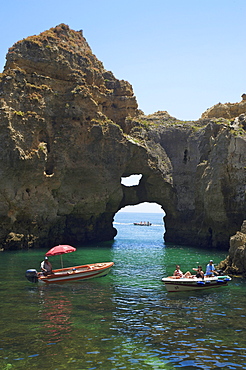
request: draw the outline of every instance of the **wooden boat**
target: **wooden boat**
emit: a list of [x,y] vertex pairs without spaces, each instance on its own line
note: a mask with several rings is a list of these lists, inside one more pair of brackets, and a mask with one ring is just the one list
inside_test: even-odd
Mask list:
[[47,283],[55,283],[73,281],[89,279],[105,276],[108,274],[111,268],[115,264],[112,262],[106,262],[102,263],[97,263],[77,266],[53,270],[53,273],[45,276],[42,272],[38,272],[34,269],[27,270],[25,275],[28,280],[32,282],[37,282],[39,281]]
[[134,225],[141,226],[150,226],[153,225],[149,222],[141,222],[139,223],[135,222]]
[[213,288],[217,288],[222,286],[226,286],[231,279],[229,276],[225,275],[224,276],[204,277],[204,279],[200,278],[193,277],[187,278],[178,278],[174,276],[171,276],[166,278],[162,278],[162,282],[163,282],[168,292],[186,291],[193,290],[205,290]]

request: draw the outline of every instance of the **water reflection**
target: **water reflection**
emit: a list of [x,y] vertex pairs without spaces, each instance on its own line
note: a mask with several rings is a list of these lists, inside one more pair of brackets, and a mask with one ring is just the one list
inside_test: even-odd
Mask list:
[[71,317],[73,308],[70,299],[61,292],[54,292],[50,290],[48,286],[42,286],[38,288],[40,299],[40,305],[39,316],[42,322],[40,329],[43,337],[47,341],[56,343],[62,340],[66,340],[70,338],[70,333],[72,329],[72,322]]
[[[148,235],[146,243],[139,239],[134,243],[132,236],[125,233],[123,240],[117,240],[109,246],[91,247],[78,251],[79,259],[87,262],[112,260],[116,263],[109,275],[105,278],[58,285],[32,285],[24,279],[24,265],[33,266],[32,260],[39,260],[36,256],[36,251],[30,252],[30,261],[26,261],[26,253],[18,253],[14,272],[9,271],[8,279],[5,280],[5,266],[10,266],[8,258],[12,259],[12,255],[5,254],[0,262],[0,274],[2,278],[1,293],[1,321],[0,369],[32,369],[47,368],[76,370],[85,369],[107,370],[118,369],[163,369],[168,370],[179,369],[218,369],[229,370],[246,368],[246,340],[244,334],[246,311],[246,285],[244,279],[234,279],[229,286],[213,291],[186,293],[167,293],[161,281],[162,277],[173,270],[173,266],[177,260],[189,266],[198,260],[193,248],[184,249],[168,247]],[[218,252],[213,258],[222,259]]]

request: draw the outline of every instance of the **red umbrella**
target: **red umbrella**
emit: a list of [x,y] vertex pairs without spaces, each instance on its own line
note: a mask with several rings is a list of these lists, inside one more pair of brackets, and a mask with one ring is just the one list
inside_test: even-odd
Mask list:
[[76,248],[73,247],[69,245],[59,245],[50,249],[45,255],[46,256],[50,256],[61,255],[61,263],[63,269],[63,267],[62,254],[69,253],[76,251]]

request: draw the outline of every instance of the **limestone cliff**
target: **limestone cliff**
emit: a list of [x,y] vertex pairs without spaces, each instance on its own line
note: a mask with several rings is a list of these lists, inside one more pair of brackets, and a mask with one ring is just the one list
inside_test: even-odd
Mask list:
[[201,117],[202,119],[211,118],[221,118],[232,119],[246,113],[246,94],[242,94],[242,101],[238,103],[219,103],[210,108],[209,108],[203,113]]
[[[234,226],[242,224],[246,210],[245,187],[246,181],[246,137],[244,129],[224,119],[216,120],[200,120],[196,122],[183,122],[173,119],[165,113],[160,112],[148,117],[140,118],[147,129],[144,135],[143,130],[136,127],[130,133],[136,137],[138,132],[142,132],[140,138],[145,141],[149,149],[156,153],[161,149],[167,157],[170,164],[170,171],[169,175],[171,188],[167,198],[161,191],[164,186],[164,182],[155,186],[155,180],[153,180],[152,185],[156,192],[155,201],[163,206],[167,214],[165,218],[166,231],[165,238],[167,242],[207,247],[223,247],[228,246],[230,236],[236,231]],[[144,188],[149,190],[149,202],[154,191],[147,183]],[[159,153],[159,163],[167,162],[164,156]]]
[[1,108],[0,112],[1,134],[1,178],[0,189],[1,207],[0,212],[2,221],[0,239],[7,246],[15,246],[19,244],[29,246],[65,241],[73,243],[85,240],[107,239],[115,235],[111,225],[112,213],[108,216],[101,216],[105,212],[109,212],[121,187],[118,182],[122,172],[121,167],[128,158],[129,154],[122,158],[127,150],[127,140],[122,133],[120,126],[127,116],[134,116],[137,112],[137,104],[130,83],[116,79],[111,72],[105,70],[102,64],[93,54],[81,32],[70,30],[68,26],[62,24],[39,35],[30,37],[15,44],[9,51],[5,68],[0,80]]
[[229,254],[227,258],[219,264],[218,268],[222,269],[226,274],[241,275],[242,275],[246,276],[246,221],[244,221],[242,225],[241,230],[237,232],[237,233],[230,238],[230,245]]
[[[166,112],[159,112],[146,117],[140,112],[131,86],[128,82],[117,80],[93,54],[82,33],[71,30],[68,26],[62,24],[37,36],[33,36],[18,42],[8,50],[6,66],[0,77],[0,152],[0,217],[1,221],[0,242],[4,248],[49,247],[59,243],[69,243],[76,246],[87,242],[113,239],[116,232],[112,225],[115,213],[123,206],[143,202],[157,202],[165,209],[166,241],[199,246],[228,248],[229,236],[234,234],[245,218],[246,151],[245,116],[229,120],[204,118],[196,122],[183,122],[172,117]],[[121,185],[121,178],[132,174],[143,174],[140,184],[129,188]]]

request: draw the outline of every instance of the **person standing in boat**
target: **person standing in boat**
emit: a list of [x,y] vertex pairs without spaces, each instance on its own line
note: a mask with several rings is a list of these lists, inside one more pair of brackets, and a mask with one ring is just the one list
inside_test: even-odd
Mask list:
[[210,261],[207,265],[205,275],[208,276],[212,276],[217,275],[217,273],[214,266],[213,261],[214,260],[210,260]]
[[192,276],[192,275],[188,270],[184,275],[180,269],[180,266],[178,265],[176,265],[176,268],[173,274],[173,276],[175,276],[177,278],[184,278],[182,277],[188,278]]
[[43,261],[41,263],[41,270],[42,272],[45,276],[48,275],[52,274],[52,265],[49,261],[47,256],[45,256]]

